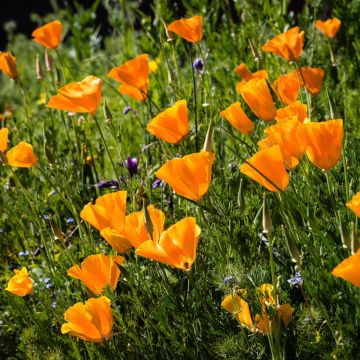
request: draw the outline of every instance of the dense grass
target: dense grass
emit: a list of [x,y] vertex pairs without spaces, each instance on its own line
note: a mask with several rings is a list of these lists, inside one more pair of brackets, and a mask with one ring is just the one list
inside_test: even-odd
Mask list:
[[[256,308],[255,291],[260,284],[272,282],[268,246],[262,233],[261,210],[265,191],[274,229],[273,257],[280,304],[290,303],[294,308],[293,320],[287,329],[281,329],[281,346],[288,359],[355,359],[359,357],[360,311],[360,293],[358,288],[331,275],[331,270],[351,252],[343,248],[336,216],[341,218],[346,231],[350,233],[352,222],[357,230],[357,217],[344,205],[360,188],[360,173],[358,165],[359,130],[358,126],[359,112],[359,1],[320,1],[306,4],[296,21],[305,32],[305,47],[299,64],[324,68],[326,76],[321,93],[312,100],[312,121],[319,121],[331,118],[326,86],[340,118],[344,119],[345,133],[342,159],[329,174],[329,187],[324,173],[315,167],[304,157],[300,166],[290,174],[290,185],[283,194],[271,193],[238,171],[238,166],[256,150],[249,138],[236,132],[218,114],[233,102],[241,101],[246,113],[257,124],[253,139],[260,140],[267,125],[255,117],[235,89],[235,85],[240,79],[232,69],[242,61],[252,70],[267,69],[271,81],[294,68],[285,61],[269,53],[261,53],[260,61],[256,62],[249,48],[248,38],[259,48],[270,38],[296,24],[293,14],[287,13],[287,1],[244,1],[235,3],[236,17],[227,2],[182,1],[180,9],[170,2],[159,0],[153,4],[153,17],[139,12],[136,1],[102,1],[108,11],[111,34],[101,39],[94,24],[93,9],[59,9],[44,19],[38,19],[39,25],[54,19],[62,20],[66,35],[57,51],[52,53],[55,70],[36,80],[35,61],[37,53],[43,63],[43,48],[22,35],[9,33],[8,49],[16,55],[24,97],[11,79],[0,75],[0,112],[10,105],[14,111],[6,119],[11,146],[22,140],[30,142],[39,158],[39,164],[33,169],[9,169],[6,165],[0,168],[0,219],[1,287],[5,288],[14,268],[27,267],[37,285],[33,294],[22,299],[2,290],[0,300],[0,355],[7,359],[153,359],[263,359],[272,358],[267,336],[256,335],[241,327],[232,316],[219,308],[223,297],[236,289],[247,289],[249,302]],[[96,188],[96,182],[122,177],[121,188],[128,191],[127,212],[141,210],[144,196],[165,213],[167,226],[186,216],[195,216],[202,231],[195,262],[190,272],[185,272],[136,256],[133,250],[125,254],[126,261],[116,291],[105,293],[111,299],[115,320],[114,335],[106,345],[93,344],[59,333],[67,307],[92,296],[84,286],[66,275],[67,269],[87,256],[96,253],[114,253],[95,230],[80,219],[79,214],[84,205],[111,190]],[[189,51],[192,59],[203,57],[205,72],[196,74],[198,102],[199,144],[203,143],[210,120],[214,120],[213,146],[216,156],[210,190],[199,206],[175,195],[168,186],[151,189],[155,171],[168,159],[195,152],[194,111],[192,72]],[[79,80],[90,74],[103,78],[103,93],[113,117],[112,123],[106,122],[100,108],[96,114],[117,170],[115,174],[95,123],[87,114],[70,116],[65,112],[49,109],[44,105],[60,85]],[[109,70],[142,53],[148,53],[151,59],[160,58],[158,71],[150,77],[150,101],[142,103],[118,93],[115,82],[105,76]],[[144,126],[158,111],[183,98],[187,99],[192,132],[180,145],[172,146],[147,135]],[[190,45],[178,37],[171,44],[167,42],[161,19],[170,24],[184,8],[187,16],[202,15],[204,37],[198,46]],[[331,67],[328,45],[324,37],[314,29],[314,22],[327,11],[342,20],[341,30],[332,43],[338,67]],[[131,178],[122,162],[129,155],[140,158],[138,175]],[[301,254],[301,262],[292,263],[287,242],[295,243]],[[288,281],[299,270],[304,284],[292,287]],[[150,160],[142,149],[148,143]],[[94,162],[85,164],[86,156],[92,156]],[[127,104],[134,110],[123,114]]]

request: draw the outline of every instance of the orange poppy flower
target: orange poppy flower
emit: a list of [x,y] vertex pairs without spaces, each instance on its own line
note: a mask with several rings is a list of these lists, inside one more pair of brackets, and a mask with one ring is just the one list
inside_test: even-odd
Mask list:
[[241,94],[241,88],[244,84],[252,79],[256,78],[261,79],[261,78],[268,79],[268,74],[266,70],[260,70],[256,72],[252,73],[249,70],[245,64],[240,64],[233,70],[244,79],[236,85],[236,91]]
[[189,270],[195,260],[198,241],[201,231],[194,217],[188,217],[181,220],[164,231],[161,235],[159,241],[148,240],[140,244],[136,251],[136,254],[183,270]]
[[195,201],[199,201],[203,195],[207,192],[211,181],[212,165],[214,161],[215,157],[214,153],[206,151],[201,151],[201,152],[188,155],[181,158],[176,158],[165,163],[155,174],[159,178],[163,180],[178,194]]
[[341,24],[340,20],[336,18],[332,18],[334,19],[329,19],[325,21],[317,20],[316,19],[315,25],[318,30],[322,32],[325,36],[329,38],[333,38],[336,34],[340,28]]
[[38,159],[33,150],[33,147],[29,144],[25,142],[21,142],[8,151],[6,155],[7,162],[9,166],[25,168],[29,168],[37,164]]
[[354,285],[358,287],[360,287],[360,248],[355,254],[347,258],[338,265],[333,269],[332,274],[337,277],[339,277],[345,280],[350,282]]
[[280,75],[273,85],[273,88],[280,99],[283,103],[290,104],[297,100],[299,88],[299,81],[292,76],[288,75]]
[[166,141],[172,144],[177,144],[189,133],[189,129],[188,114],[186,100],[181,100],[176,102],[173,106],[160,113],[151,120],[147,125],[147,130],[152,134],[158,138]]
[[7,149],[8,145],[8,128],[5,127],[5,128],[0,129],[0,152],[5,153]]
[[267,137],[257,142],[257,144],[260,148],[260,149],[264,150],[269,148],[275,145],[276,145],[274,141],[268,135]]
[[117,264],[121,265],[124,261],[124,258],[120,256],[107,256],[102,254],[88,256],[81,264],[81,268],[79,265],[75,265],[68,269],[67,274],[71,277],[81,280],[86,287],[96,295],[100,295],[103,291],[106,285],[109,285],[111,289],[115,290],[120,274],[120,270]]
[[110,305],[110,299],[104,296],[97,298],[92,298],[85,302],[85,304],[79,302],[65,311],[64,317],[67,322],[62,325],[61,330],[62,334],[70,333],[70,335],[75,336],[81,339],[96,343],[100,343],[110,338],[112,335],[113,317]]
[[15,295],[23,297],[24,296],[32,292],[33,288],[33,281],[28,275],[27,269],[24,267],[20,270],[15,269],[14,271],[15,275],[9,280],[8,285],[5,289],[5,290],[10,292]]
[[346,203],[346,206],[352,210],[353,211],[354,211],[357,216],[360,217],[360,192],[358,192],[358,193],[354,195],[350,201]]
[[305,148],[301,142],[298,137],[298,133],[302,126],[302,123],[293,119],[285,120],[275,125],[271,126],[263,131],[272,139],[275,144],[279,145],[284,161],[288,169],[294,169],[299,163],[299,161],[305,152]]
[[275,119],[278,123],[287,118],[288,118],[296,116],[301,123],[303,123],[305,118],[307,117],[307,105],[303,104],[299,101],[296,101],[283,108],[281,108],[276,111],[276,115]]
[[322,85],[324,77],[324,70],[320,68],[313,68],[305,66],[301,67],[298,71],[298,76],[296,71],[294,71],[289,75],[300,81],[300,83],[301,87],[305,87],[306,84],[306,88],[310,93],[311,95],[315,96],[320,92]]
[[267,189],[273,192],[277,192],[280,190],[285,190],[289,181],[289,177],[284,165],[283,157],[279,146],[275,145],[267,149],[259,151],[242,165],[240,167],[240,171],[254,180]]
[[337,164],[341,157],[343,134],[343,122],[340,118],[336,120],[332,120],[321,122],[312,122],[305,124],[299,129],[298,136],[303,145],[306,149],[306,154],[309,160],[316,166],[322,169],[327,170],[331,169]]
[[254,124],[247,116],[241,107],[240,103],[239,102],[235,102],[235,103],[231,105],[226,109],[220,113],[227,121],[239,131],[244,134],[250,134],[253,132],[254,128]]
[[133,59],[128,61],[124,64],[114,68],[107,74],[107,76],[121,83],[122,83],[119,88],[119,92],[130,96],[136,99],[142,101],[146,99],[147,95],[147,91],[149,80],[149,75],[150,71],[149,69],[148,54],[142,54]]
[[80,214],[80,217],[98,230],[103,238],[113,247],[120,252],[124,252],[128,250],[132,247],[130,242],[125,238],[121,234],[125,224],[126,204],[126,191],[119,191],[112,193],[106,194],[96,199],[95,205],[88,203],[83,209]]
[[[256,314],[255,317],[255,326],[252,318],[249,305],[241,296],[246,296],[246,290],[243,289],[239,291],[240,295],[235,292],[225,297],[221,304],[222,308],[235,316],[235,317],[242,326],[245,327],[252,332],[266,335],[275,328],[274,318],[269,318],[268,309],[272,309],[275,310],[275,301],[272,295],[272,284],[264,284],[256,290],[256,295],[261,305],[262,311],[262,315]],[[293,311],[294,311],[290,304],[278,305],[277,310],[285,326],[287,327],[291,321]]]
[[56,49],[61,42],[62,26],[61,22],[58,19],[36,29],[32,33],[33,41],[35,41],[47,48],[52,49]]
[[295,61],[301,56],[302,52],[303,45],[304,31],[299,32],[300,28],[296,26],[290,29],[286,32],[275,37],[270,40],[264,45],[263,44],[262,50],[268,52],[272,52],[284,58],[289,61]]
[[169,26],[168,24],[167,30],[177,34],[178,35],[189,42],[193,43],[197,43],[201,40],[202,36],[202,16],[195,16],[189,19],[181,18],[183,19],[173,21]]
[[100,79],[94,76],[89,76],[80,82],[74,82],[66,85],[58,90],[58,95],[53,96],[49,101],[47,107],[71,112],[88,113],[95,113],[101,101],[101,87],[102,83]]
[[269,121],[275,118],[276,114],[276,108],[272,98],[268,87],[265,79],[260,79],[254,78],[249,81],[241,87],[241,94],[244,99],[248,105],[257,117],[265,121]]
[[6,52],[0,52],[0,70],[1,70],[7,75],[13,79],[17,79],[18,75],[18,73],[16,65],[16,57]]

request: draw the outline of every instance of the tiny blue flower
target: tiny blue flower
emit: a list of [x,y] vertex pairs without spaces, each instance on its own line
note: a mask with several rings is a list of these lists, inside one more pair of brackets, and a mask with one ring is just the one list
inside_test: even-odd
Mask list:
[[75,219],[71,217],[69,217],[66,221],[67,224],[70,224],[75,222]]
[[231,276],[226,276],[224,279],[224,284],[229,285],[231,285],[235,280],[234,276],[229,275]]
[[291,287],[298,287],[302,285],[303,283],[303,279],[300,272],[296,272],[294,276],[287,280]]
[[123,114],[125,115],[129,113],[132,109],[131,106],[127,105],[123,110]]
[[202,73],[203,71],[203,66],[204,66],[203,62],[201,58],[196,58],[198,59],[195,59],[193,63],[193,67],[196,72]]

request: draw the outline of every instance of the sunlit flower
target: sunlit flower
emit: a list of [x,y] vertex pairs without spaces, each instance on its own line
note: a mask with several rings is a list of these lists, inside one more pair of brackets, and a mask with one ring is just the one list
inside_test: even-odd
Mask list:
[[150,71],[149,67],[148,54],[142,54],[133,59],[128,61],[122,65],[114,68],[107,74],[107,76],[121,83],[122,83],[119,88],[119,92],[130,96],[138,100],[142,101],[146,99],[147,95],[147,90],[149,82],[149,75]]
[[6,157],[8,165],[14,167],[28,168],[32,167],[37,164],[38,159],[33,150],[33,147],[29,144],[25,142],[21,142],[7,152]]
[[149,71],[152,73],[156,73],[158,68],[158,64],[160,63],[160,57],[159,59],[158,57],[154,60],[149,61]]
[[200,236],[201,230],[197,224],[195,218],[192,217],[188,217],[181,220],[161,233],[159,240],[148,240],[140,244],[136,250],[136,254],[183,270],[189,270],[195,260],[199,236]]
[[350,282],[354,285],[358,287],[360,287],[360,248],[355,254],[349,257],[344,260],[338,265],[333,269],[332,274],[337,277],[339,277],[345,280]]
[[118,266],[122,264],[125,260],[120,256],[107,256],[103,254],[98,254],[96,255],[90,255],[82,261],[81,266],[75,265],[68,269],[67,274],[72,277],[78,279],[91,291],[96,295],[100,295],[107,284],[111,289],[115,289],[120,275],[120,270]]
[[296,101],[283,108],[281,108],[276,111],[276,115],[275,119],[277,122],[281,122],[285,119],[296,116],[301,123],[303,123],[305,118],[307,117],[307,105],[303,104],[299,101]]
[[28,275],[27,269],[24,267],[20,270],[15,269],[14,271],[15,275],[9,280],[8,285],[5,289],[13,294],[18,296],[22,296],[22,297],[32,292],[33,288],[33,282],[32,280]]
[[177,20],[173,21],[169,26],[168,24],[167,30],[177,34],[178,35],[189,42],[193,43],[197,43],[201,40],[202,36],[202,16],[195,16],[188,19],[184,18]]
[[288,75],[280,75],[275,81],[273,85],[275,92],[283,103],[289,104],[293,103],[297,99],[300,86],[299,85],[299,81],[292,76]]
[[286,32],[275,37],[268,41],[262,48],[262,50],[268,52],[272,52],[284,58],[289,61],[295,61],[301,56],[302,52],[303,45],[304,31],[300,32],[300,28],[296,26],[292,28]]
[[0,152],[5,153],[7,149],[8,145],[8,128],[5,127],[5,128],[0,129]]
[[10,54],[6,52],[0,52],[0,70],[1,70],[8,76],[15,80],[18,76],[18,73],[16,65],[16,58]]
[[306,149],[306,154],[309,160],[316,166],[325,170],[329,170],[337,164],[341,157],[343,134],[343,120],[339,119],[335,120],[331,120],[322,122],[310,122],[302,126],[298,133],[298,136],[303,145]]
[[104,296],[97,298],[92,298],[85,302],[85,304],[80,302],[71,307],[65,312],[64,317],[67,322],[62,325],[61,330],[62,334],[70,333],[70,335],[75,336],[81,339],[96,343],[100,343],[109,339],[112,335],[113,318],[110,303],[110,299]]
[[188,155],[181,158],[177,158],[169,161],[162,166],[155,174],[159,178],[165,181],[177,194],[196,201],[199,201],[203,195],[207,192],[211,181],[212,165],[215,158],[215,154],[207,151],[201,151],[201,152]]
[[357,216],[360,217],[360,192],[359,192],[355,194],[350,201],[346,203],[346,206],[352,210],[353,211],[354,211]]
[[176,102],[173,106],[160,113],[151,120],[147,125],[147,130],[156,137],[166,141],[172,144],[176,144],[180,142],[189,132],[188,112],[187,107],[186,100],[181,100]]
[[94,76],[89,76],[80,82],[74,82],[64,86],[58,90],[58,95],[53,96],[49,101],[47,107],[71,112],[88,113],[95,113],[101,101],[101,79]]
[[265,79],[260,79],[254,78],[249,81],[241,87],[241,94],[244,99],[256,116],[265,121],[269,121],[275,118],[276,114],[276,108],[272,98],[268,87]]
[[231,105],[226,109],[220,113],[227,121],[239,131],[244,134],[249,134],[253,132],[254,128],[254,124],[247,116],[241,107],[240,103],[239,102],[235,102],[235,103]]
[[62,28],[62,24],[58,19],[36,29],[32,33],[33,40],[39,43],[45,47],[51,49],[57,48],[61,41]]
[[340,28],[341,24],[340,20],[336,18],[332,18],[325,21],[317,20],[316,19],[315,25],[317,29],[323,33],[326,37],[331,38],[335,37],[335,36]]
[[241,87],[245,84],[252,79],[256,78],[259,79],[268,79],[268,74],[266,70],[260,70],[253,73],[250,72],[246,65],[242,63],[235,68],[234,71],[235,72],[243,78],[243,80],[236,85],[236,91],[241,94]]
[[309,91],[311,95],[316,96],[320,92],[322,85],[324,77],[324,70],[320,68],[313,68],[305,66],[300,68],[297,72],[293,71],[290,75],[298,81],[300,82],[301,87],[305,87]]
[[287,171],[286,171],[282,154],[278,145],[275,145],[267,149],[262,150],[257,153],[240,166],[240,171],[254,180],[272,192],[278,192],[279,190],[285,190],[289,181],[289,177]]

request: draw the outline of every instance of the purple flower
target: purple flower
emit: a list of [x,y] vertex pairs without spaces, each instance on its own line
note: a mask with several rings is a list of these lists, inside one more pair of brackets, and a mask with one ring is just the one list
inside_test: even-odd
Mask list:
[[70,224],[75,222],[75,219],[71,217],[69,217],[66,221],[67,224]]
[[126,161],[125,164],[129,172],[131,177],[132,177],[138,173],[138,166],[139,158],[133,158],[130,156],[128,156]]
[[202,73],[203,71],[203,66],[204,66],[203,62],[201,58],[198,58],[194,60],[193,65],[193,69],[197,72]]
[[156,178],[152,185],[152,189],[156,189],[158,187],[162,185],[162,180],[158,178]]
[[20,252],[19,251],[18,256],[22,257],[26,257],[30,254],[29,253],[27,250],[24,252]]
[[132,109],[131,106],[127,105],[123,110],[123,114],[125,115],[129,113]]
[[101,181],[95,185],[97,187],[101,189],[106,188],[114,188],[118,190],[120,189],[119,182],[117,180],[113,180],[105,181],[107,180],[103,180]]
[[302,285],[303,283],[303,279],[300,272],[296,272],[294,277],[292,277],[286,281],[290,284],[291,287],[298,287]]
[[226,276],[224,279],[224,284],[228,285],[232,285],[230,284],[234,283],[235,279],[234,276],[229,275],[231,276]]

